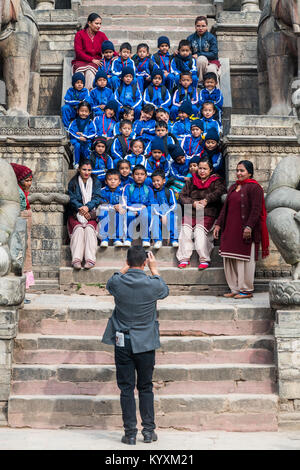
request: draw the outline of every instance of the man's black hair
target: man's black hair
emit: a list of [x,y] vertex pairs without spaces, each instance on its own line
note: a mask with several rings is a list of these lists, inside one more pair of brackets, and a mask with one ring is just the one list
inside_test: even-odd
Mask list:
[[147,258],[147,255],[145,250],[144,247],[140,246],[133,246],[128,249],[127,254],[127,261],[129,266],[132,267],[141,267]]

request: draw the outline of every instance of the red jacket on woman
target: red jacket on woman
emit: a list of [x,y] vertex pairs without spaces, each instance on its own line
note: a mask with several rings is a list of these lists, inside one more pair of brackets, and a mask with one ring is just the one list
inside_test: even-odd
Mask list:
[[98,31],[95,35],[93,41],[89,36],[86,28],[77,32],[74,39],[75,58],[72,62],[73,67],[75,72],[77,68],[89,65],[93,66],[97,71],[98,66],[91,61],[94,59],[98,60],[102,58],[102,43],[108,39],[104,32]]

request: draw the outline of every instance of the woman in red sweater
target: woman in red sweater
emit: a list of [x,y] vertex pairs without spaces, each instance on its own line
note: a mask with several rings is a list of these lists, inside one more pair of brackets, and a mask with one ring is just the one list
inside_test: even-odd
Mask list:
[[82,72],[85,76],[85,85],[88,90],[92,90],[94,78],[99,66],[101,65],[102,51],[102,43],[108,39],[104,33],[100,31],[102,20],[100,16],[95,13],[91,13],[88,17],[87,22],[83,30],[78,31],[75,36],[74,40],[75,58],[72,62],[73,69],[73,73],[78,72]]

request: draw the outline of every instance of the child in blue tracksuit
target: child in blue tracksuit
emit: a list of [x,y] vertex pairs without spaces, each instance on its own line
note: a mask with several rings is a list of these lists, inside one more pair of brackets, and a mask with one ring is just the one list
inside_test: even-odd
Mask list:
[[155,135],[155,119],[153,118],[155,111],[155,107],[151,104],[144,104],[141,110],[140,119],[135,121],[133,126],[133,130],[135,137],[138,137],[142,139],[146,145],[151,141],[152,141]]
[[137,139],[133,139],[130,143],[130,148],[131,152],[125,156],[125,160],[129,163],[130,167],[130,171],[138,164],[140,164],[144,166],[146,165],[146,161],[144,153],[145,149],[144,143],[142,139],[138,138]]
[[68,89],[64,98],[66,104],[61,108],[62,117],[62,121],[66,129],[68,129],[72,120],[76,117],[76,114],[78,106],[82,101],[89,101],[89,91],[84,87],[85,83],[85,78],[84,74],[77,72],[72,77],[72,86]]
[[190,118],[192,115],[192,104],[188,101],[184,101],[182,105],[180,107],[178,111],[178,117],[172,127],[172,133],[176,136],[180,143],[181,143],[183,139],[187,136],[189,137],[191,134],[191,122],[192,122]]
[[165,36],[159,36],[157,45],[158,49],[158,52],[152,55],[152,59],[163,72],[163,83],[168,89],[171,92],[174,86],[174,82],[172,78],[171,69],[171,62],[174,56],[169,54],[170,44],[169,38]]
[[205,102],[212,102],[218,110],[218,120],[220,124],[222,119],[223,100],[223,96],[221,90],[217,86],[217,77],[215,73],[209,72],[203,76],[204,87],[199,93],[199,108],[201,109]]
[[204,145],[204,141],[205,137],[203,133],[203,129],[204,127],[202,121],[199,118],[191,122],[191,136],[187,136],[183,139],[182,143],[182,147],[187,157],[190,158],[201,155],[203,153]]
[[[164,148],[164,153],[168,161],[172,160],[168,152],[168,145],[175,144],[179,144],[177,137],[168,130],[168,124],[164,121],[156,121],[155,128],[155,134],[163,140]],[[151,151],[151,141],[147,146],[145,150],[145,155],[148,155]]]
[[116,167],[116,169],[120,172],[121,178],[121,187],[123,188],[128,184],[130,184],[134,182],[134,181],[131,175],[131,167],[128,161],[124,159],[122,160],[118,160]]
[[192,76],[190,72],[181,72],[180,77],[179,84],[173,95],[171,111],[170,112],[170,116],[173,121],[175,121],[178,115],[178,111],[181,105],[185,101],[191,102],[192,106],[192,111],[195,116],[199,113],[199,98],[197,88],[192,86]]
[[178,234],[176,222],[176,216],[177,202],[173,190],[166,187],[165,186],[166,181],[164,172],[160,169],[156,169],[151,175],[153,191],[156,204],[152,207],[151,226],[151,232],[154,243],[153,248],[157,249],[161,248],[164,233],[162,229],[165,227],[167,233],[165,238],[169,238],[172,247],[178,247]]
[[[128,120],[132,122],[132,126],[133,126],[134,120],[134,109],[129,106],[124,106],[119,113],[119,121],[115,124],[114,131],[114,135],[116,135],[120,134],[120,122],[123,120]],[[133,139],[134,137],[134,133],[133,130],[129,138]]]
[[114,128],[116,124],[116,114],[118,110],[118,105],[114,100],[110,100],[106,105],[102,114],[98,116],[94,119],[94,123],[96,128],[96,136],[102,136],[108,138],[112,138],[114,135]]
[[177,87],[179,84],[180,74],[183,72],[190,72],[192,76],[192,84],[196,89],[198,82],[198,77],[197,70],[196,61],[193,57],[190,43],[186,40],[181,40],[178,47],[178,54],[174,56],[171,62],[171,76]]
[[170,169],[168,185],[174,192],[177,199],[179,195],[185,184],[185,182],[189,180],[188,176],[189,170],[189,159],[185,155],[184,151],[180,145],[171,145],[167,148],[169,148],[169,152],[174,162],[170,164]]
[[125,106],[129,106],[133,108],[135,116],[135,120],[139,118],[142,105],[142,96],[138,85],[136,81],[134,83],[134,72],[133,68],[129,67],[124,67],[121,74],[121,79],[122,81],[120,85],[116,90],[114,94],[114,99],[118,102],[119,106],[119,111]]
[[214,172],[223,178],[225,177],[225,166],[224,157],[221,151],[219,144],[220,139],[218,134],[215,128],[211,128],[206,134],[205,139],[204,150],[204,154],[208,156],[212,162],[214,170]]
[[122,188],[120,185],[120,173],[115,169],[109,169],[106,174],[105,181],[106,185],[100,190],[101,202],[97,209],[99,225],[100,226],[99,233],[101,240],[100,247],[106,248],[108,245],[110,240],[113,240],[113,245],[118,247],[123,246],[122,239],[123,238],[124,218],[126,212],[122,206]]
[[133,71],[133,77],[136,82],[135,71],[135,66],[134,61],[130,58],[132,51],[132,46],[128,42],[124,42],[126,43],[121,44],[119,52],[119,57],[116,57],[113,61],[111,69],[112,75],[111,82],[113,90],[114,91],[120,86],[121,82],[121,76],[124,68],[130,67]]
[[131,121],[123,120],[120,124],[120,134],[114,137],[113,141],[110,148],[110,154],[113,159],[114,163],[114,167],[116,167],[117,161],[125,158],[125,157],[130,150],[130,144],[131,140],[130,136],[132,132],[132,125]]
[[104,109],[107,103],[114,99],[113,93],[111,89],[107,87],[108,81],[106,73],[102,70],[100,70],[95,74],[94,84],[95,88],[92,89],[90,93],[89,101],[91,104],[92,110],[95,116],[102,115]]
[[156,64],[149,56],[149,47],[146,43],[142,43],[137,46],[137,52],[133,59],[135,66],[136,77],[138,82],[141,93],[143,93],[145,88],[150,84],[151,80],[152,73],[154,69],[158,68]]
[[162,84],[163,80],[163,71],[157,68],[152,72],[151,78],[152,76],[152,83],[148,86],[144,92],[143,99],[144,104],[151,104],[157,109],[161,108],[165,109],[169,111],[171,103],[171,96],[166,86]]
[[170,115],[168,110],[162,108],[158,108],[156,111],[155,116],[157,122],[159,121],[163,121],[167,124],[169,133],[170,132],[172,132],[172,127],[173,125],[170,120]]
[[93,142],[91,149],[90,159],[92,166],[92,174],[95,174],[99,180],[102,184],[104,183],[107,170],[113,168],[113,161],[111,157],[106,153],[106,146],[107,142],[105,137],[96,137]]
[[212,102],[205,102],[202,106],[201,110],[199,114],[201,115],[201,121],[203,124],[203,130],[205,134],[212,128],[215,128],[219,136],[221,135],[222,129],[216,117],[218,111],[215,106]]
[[77,111],[77,116],[71,123],[67,131],[70,137],[70,141],[74,148],[74,155],[73,168],[77,169],[79,165],[80,157],[89,158],[90,154],[90,150],[92,142],[96,134],[96,129],[93,120],[91,119],[92,115],[90,103],[86,101],[84,101],[79,104]]
[[151,176],[154,171],[159,168],[163,171],[166,177],[168,177],[170,169],[169,168],[169,162],[166,157],[165,152],[163,139],[156,136],[151,143],[151,151],[148,156],[145,167],[147,172],[147,180],[144,182],[149,185],[152,183]]
[[112,89],[113,89],[112,84],[112,65],[114,58],[115,49],[113,44],[111,41],[107,40],[103,41],[101,49],[103,58],[102,60],[102,64],[99,66],[98,71],[101,70],[105,72],[107,76],[108,82],[108,87]]
[[[138,234],[142,240],[142,244],[145,248],[150,246],[150,238],[149,225],[151,214],[151,205],[155,204],[154,194],[152,188],[146,185],[145,181],[147,177],[146,169],[141,164],[134,167],[132,175],[134,183],[128,185],[124,188],[123,197],[123,205],[127,210],[127,235],[123,246],[131,246],[132,238],[138,238]],[[140,230],[137,234],[137,226],[140,225]]]

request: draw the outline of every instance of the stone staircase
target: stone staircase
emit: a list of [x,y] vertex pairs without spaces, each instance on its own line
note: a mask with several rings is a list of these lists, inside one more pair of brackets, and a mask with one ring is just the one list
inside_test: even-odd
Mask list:
[[[273,328],[273,315],[268,303],[268,295],[263,293],[241,301],[205,296],[190,296],[170,297],[158,303],[162,347],[157,351],[154,381],[156,420],[159,428],[181,430],[276,431],[278,409],[277,385],[273,354],[274,345]],[[113,307],[112,298],[107,296],[98,297],[74,295],[31,295],[32,303],[21,310],[19,320],[19,332],[15,341],[11,389],[8,408],[8,418],[10,427],[55,428],[80,427],[87,428],[122,429],[118,390],[115,379],[113,348],[99,342]]]
[[205,15],[209,17],[209,27],[214,23],[215,12],[215,8],[213,0],[188,0],[183,2],[178,0],[147,0],[143,1],[130,0],[83,0],[79,12],[79,21],[84,25],[88,15],[93,12],[100,14],[102,18],[102,25],[101,29],[115,45],[117,48],[122,42],[129,41],[133,47],[134,54],[138,43],[147,42],[152,52],[157,51],[157,38],[161,35],[167,35],[170,40],[172,50],[177,48],[179,41],[186,38],[190,34],[194,32],[194,21],[197,15]]

